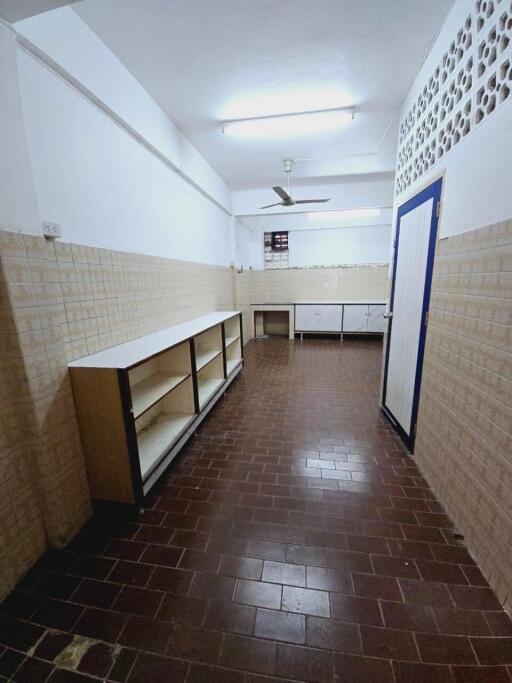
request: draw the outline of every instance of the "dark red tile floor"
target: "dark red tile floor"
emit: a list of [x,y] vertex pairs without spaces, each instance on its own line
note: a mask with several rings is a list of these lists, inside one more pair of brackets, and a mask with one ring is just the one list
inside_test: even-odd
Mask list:
[[308,340],[303,343],[274,340],[248,344],[245,370],[148,498],[146,511],[132,519],[94,519],[65,550],[50,550],[1,606],[0,679],[25,683],[82,683],[105,680],[115,683],[271,683],[279,680],[351,683],[512,683],[512,625],[461,542],[454,536],[452,525],[394,433],[380,415],[377,404],[382,347],[377,341]]

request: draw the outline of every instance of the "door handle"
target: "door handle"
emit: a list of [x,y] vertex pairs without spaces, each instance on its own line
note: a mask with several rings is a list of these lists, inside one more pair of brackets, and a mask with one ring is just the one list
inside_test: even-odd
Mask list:
[[386,319],[391,319],[393,317],[393,313],[392,311],[388,311],[383,314],[383,317]]

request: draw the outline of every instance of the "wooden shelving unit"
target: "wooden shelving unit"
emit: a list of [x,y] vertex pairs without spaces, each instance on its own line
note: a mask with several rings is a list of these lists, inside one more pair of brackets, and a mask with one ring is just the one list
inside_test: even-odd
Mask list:
[[214,404],[222,395],[242,367],[242,324],[240,312],[222,312],[211,314],[74,361],[69,365],[91,493],[97,499],[141,504],[145,496]]

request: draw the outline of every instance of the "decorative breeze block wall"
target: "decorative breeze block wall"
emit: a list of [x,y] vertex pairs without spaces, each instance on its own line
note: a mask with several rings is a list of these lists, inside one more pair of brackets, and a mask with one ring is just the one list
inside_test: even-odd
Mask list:
[[472,10],[460,27],[438,65],[409,109],[402,118],[399,131],[399,144],[395,193],[400,195],[440,161],[466,136],[471,133],[505,102],[509,99],[512,87],[512,0],[476,0]]

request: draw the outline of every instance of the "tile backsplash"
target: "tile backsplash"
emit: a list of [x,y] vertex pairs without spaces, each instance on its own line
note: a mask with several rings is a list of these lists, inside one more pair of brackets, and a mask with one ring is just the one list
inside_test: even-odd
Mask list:
[[71,360],[191,318],[212,310],[233,309],[235,304],[232,269],[51,241],[38,236],[0,230],[0,312],[2,348],[0,367],[0,511],[0,596],[6,593],[50,543],[59,545],[67,541],[90,514],[90,500],[67,366]]
[[255,271],[249,270],[235,276],[237,307],[244,312],[244,333],[246,340],[252,336],[251,314],[250,305],[266,303],[292,303],[298,300],[316,300],[320,302],[330,300],[344,300],[387,299],[389,295],[389,265],[350,266],[331,268],[298,268],[277,270]]
[[439,241],[435,261],[415,450],[415,458],[434,491],[458,526],[469,548],[489,582],[508,611],[512,612],[512,237],[512,219]]

